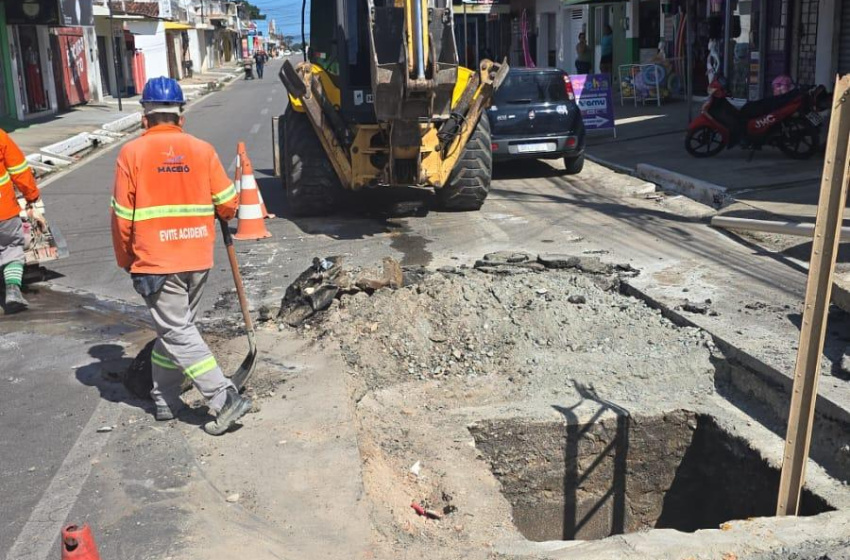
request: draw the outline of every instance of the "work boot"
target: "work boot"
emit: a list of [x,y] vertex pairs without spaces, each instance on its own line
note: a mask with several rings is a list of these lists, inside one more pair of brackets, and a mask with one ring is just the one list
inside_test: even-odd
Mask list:
[[233,424],[245,415],[252,408],[252,400],[239,394],[235,388],[231,387],[226,390],[225,404],[219,412],[215,420],[204,425],[204,430],[211,435],[222,435],[231,428]]
[[165,404],[156,404],[155,413],[155,419],[158,421],[166,421],[173,420],[182,410],[186,408],[186,404],[181,402],[179,404],[172,406]]
[[5,295],[5,314],[11,314],[16,313],[27,309],[29,304],[23,297],[20,286],[13,284],[7,284],[5,287],[6,290]]

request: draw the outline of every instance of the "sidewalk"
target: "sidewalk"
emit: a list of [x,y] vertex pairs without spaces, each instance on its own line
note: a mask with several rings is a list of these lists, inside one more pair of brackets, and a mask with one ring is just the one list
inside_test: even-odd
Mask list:
[[[0,122],[0,127],[9,132],[30,160],[39,177],[49,174],[57,167],[62,167],[77,161],[104,143],[109,143],[135,131],[139,126],[141,113],[139,104],[140,96],[121,99],[121,111],[117,98],[108,97],[102,102],[94,102],[73,108],[69,111],[26,122],[10,121]],[[241,73],[240,69],[235,66],[226,66],[211,70],[206,74],[197,74],[180,82],[188,101],[193,100],[218,89]]]
[[[599,131],[588,134],[587,155],[599,162],[652,181],[663,183],[668,171],[693,179],[699,191],[713,189],[722,194],[714,205],[718,207],[727,205],[733,201],[745,201],[755,207],[781,216],[813,218],[816,204],[823,159],[817,156],[807,161],[793,160],[785,156],[777,149],[769,148],[756,152],[752,160],[748,162],[749,152],[738,148],[725,151],[714,158],[698,159],[689,155],[684,149],[684,138],[688,122],[688,103],[684,101],[673,101],[665,103],[660,107],[648,104],[635,106],[627,101],[625,106],[620,106],[619,99],[615,98],[617,138],[612,137],[611,131]],[[662,186],[690,195],[688,185],[667,185]],[[692,114],[697,116],[700,103],[693,103]]]
[[[788,159],[778,149],[768,148],[755,153],[753,160],[748,162],[749,152],[736,148],[726,151],[713,158],[695,159],[684,150],[684,138],[688,121],[688,103],[683,101],[665,103],[660,107],[651,104],[634,106],[628,102],[622,108],[615,96],[617,139],[613,138],[611,131],[599,131],[588,134],[587,151],[588,157],[617,170],[629,173],[718,208],[718,214],[742,218],[813,223],[816,216],[823,163],[822,154],[805,161]],[[812,244],[810,239],[783,235],[738,232],[744,241],[766,249],[795,266],[806,267],[810,257]],[[850,246],[843,242],[839,253],[833,292],[833,302],[850,313]],[[697,115],[701,104],[693,103],[692,114]],[[850,225],[850,213],[845,209],[845,225]],[[820,140],[826,142],[825,129]]]

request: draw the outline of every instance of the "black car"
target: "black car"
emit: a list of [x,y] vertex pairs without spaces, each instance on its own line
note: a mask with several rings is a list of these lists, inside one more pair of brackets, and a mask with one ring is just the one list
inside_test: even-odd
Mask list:
[[569,77],[563,70],[549,68],[511,68],[505,80],[496,93],[488,113],[492,131],[493,160],[502,161],[521,158],[548,159],[563,158],[567,173],[576,174],[582,170],[584,162],[585,129]]

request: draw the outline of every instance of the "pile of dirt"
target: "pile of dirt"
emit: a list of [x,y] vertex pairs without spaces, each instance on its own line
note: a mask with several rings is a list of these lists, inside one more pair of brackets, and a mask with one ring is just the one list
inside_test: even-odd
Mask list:
[[566,387],[574,382],[622,389],[618,397],[641,399],[647,391],[679,388],[687,392],[711,390],[710,338],[699,330],[676,327],[643,302],[619,293],[619,277],[637,273],[628,266],[604,264],[594,257],[541,257],[534,259],[523,253],[490,254],[476,263],[475,268],[450,267],[432,271],[405,271],[405,277],[416,281],[397,290],[388,289],[344,295],[330,307],[330,312],[306,323],[314,332],[338,342],[347,362],[368,391],[412,381],[497,375],[517,387],[547,385]]

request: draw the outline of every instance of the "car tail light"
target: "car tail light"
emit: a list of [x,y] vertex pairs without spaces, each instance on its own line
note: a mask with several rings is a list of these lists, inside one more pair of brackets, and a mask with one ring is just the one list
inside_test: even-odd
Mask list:
[[498,143],[492,143],[491,146],[491,151],[497,151],[499,147]]
[[575,101],[575,95],[573,87],[569,76],[565,74],[563,77],[564,81],[565,91],[567,96],[570,101]]
[[574,137],[568,137],[566,141],[566,146],[572,148],[570,147],[574,147],[577,143],[577,139]]

